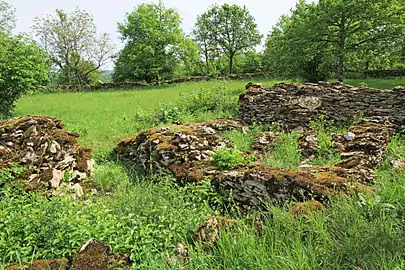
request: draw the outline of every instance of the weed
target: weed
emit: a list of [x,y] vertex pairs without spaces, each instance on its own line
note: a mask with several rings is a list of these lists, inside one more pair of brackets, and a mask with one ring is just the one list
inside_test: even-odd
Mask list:
[[230,139],[237,149],[243,152],[247,152],[252,150],[252,147],[254,140],[259,133],[262,132],[263,128],[262,126],[256,124],[249,127],[247,132],[237,131],[231,131],[225,132],[221,135],[225,138],[226,138]]
[[227,169],[234,168],[238,165],[248,165],[253,164],[254,160],[255,159],[253,155],[246,156],[240,151],[236,149],[228,148],[224,149],[222,149],[215,152],[213,156],[213,158],[218,168],[223,170]]

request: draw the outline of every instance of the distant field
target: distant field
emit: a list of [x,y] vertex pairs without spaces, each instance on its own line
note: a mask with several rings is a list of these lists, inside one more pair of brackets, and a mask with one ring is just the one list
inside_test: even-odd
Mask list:
[[[180,94],[190,92],[202,87],[207,88],[211,88],[217,81],[190,83],[143,89],[125,90],[114,90],[95,92],[63,93],[25,96],[18,102],[15,114],[17,116],[28,114],[55,116],[63,121],[69,130],[75,131],[81,134],[80,143],[92,147],[95,151],[111,148],[124,138],[131,135],[139,129],[134,120],[134,115],[139,112],[146,113],[151,113],[158,108],[166,104],[173,104],[177,102]],[[383,89],[388,88],[392,88],[397,85],[405,85],[405,79],[400,80],[366,80],[367,86]],[[229,90],[229,94],[235,99],[244,91],[244,86],[251,80],[242,80],[226,81],[225,83]],[[254,79],[254,81],[262,84],[265,86],[269,86],[277,82],[267,79]],[[364,81],[358,80],[349,80],[345,83],[357,85]]]

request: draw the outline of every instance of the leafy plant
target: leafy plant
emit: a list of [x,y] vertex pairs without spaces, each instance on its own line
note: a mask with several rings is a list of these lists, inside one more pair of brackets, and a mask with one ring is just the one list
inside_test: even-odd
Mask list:
[[171,123],[180,119],[181,113],[182,115],[181,109],[176,106],[166,106],[164,107],[159,109],[158,113],[155,116],[160,122],[166,124]]
[[15,165],[9,168],[0,169],[0,187],[4,186],[4,185],[17,177],[23,173],[25,169],[23,167],[19,167]]
[[216,82],[213,86],[208,88],[202,87],[195,91],[183,94],[180,99],[180,104],[184,109],[184,111],[194,114],[197,112],[220,111],[235,111],[237,107],[236,100],[232,99],[229,94],[229,90],[224,82]]
[[226,148],[226,149],[219,150],[214,153],[213,158],[218,168],[223,170],[227,169],[234,168],[238,165],[248,165],[253,164],[255,158],[253,155],[245,156],[241,151],[234,149],[230,148]]
[[251,126],[250,126],[247,131],[248,132],[236,131],[231,131],[223,133],[222,136],[230,139],[237,149],[243,152],[247,152],[252,150],[252,146],[255,138],[261,131],[262,133],[262,126],[256,124]]

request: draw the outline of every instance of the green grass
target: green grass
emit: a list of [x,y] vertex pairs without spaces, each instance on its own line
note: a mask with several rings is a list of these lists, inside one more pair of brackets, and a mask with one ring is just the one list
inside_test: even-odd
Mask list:
[[347,84],[355,86],[359,86],[364,84],[368,86],[369,87],[379,89],[392,89],[397,86],[405,86],[405,78],[401,78],[403,79],[393,79],[389,80],[375,79],[353,80],[349,79],[344,81],[345,84]]
[[[138,123],[134,121],[137,114],[146,115],[152,114],[158,109],[178,102],[181,94],[186,94],[195,91],[200,88],[211,88],[218,82],[210,80],[209,82],[189,83],[168,86],[164,87],[129,90],[115,90],[95,92],[63,93],[25,96],[18,102],[14,115],[17,116],[29,114],[55,116],[63,121],[66,125],[67,129],[78,132],[81,136],[79,140],[81,144],[91,147],[96,151],[110,149],[124,138],[132,135],[136,132],[149,127],[147,123]],[[244,91],[244,87],[250,80],[238,80],[226,82],[227,87],[229,91],[229,95],[236,101],[239,94]],[[200,118],[204,119],[227,116],[223,114],[222,113],[207,113]],[[269,86],[275,82],[263,79],[261,80],[254,80]],[[190,116],[187,120],[194,120]]]
[[[99,158],[96,168],[94,181],[98,187],[98,194],[87,201],[74,201],[65,197],[55,197],[50,200],[39,193],[25,193],[8,185],[0,189],[0,270],[12,262],[29,262],[35,259],[68,257],[91,237],[104,241],[112,247],[113,251],[129,253],[135,263],[132,269],[170,269],[166,262],[176,241],[191,245],[189,265],[185,267],[181,265],[172,269],[399,269],[405,269],[405,171],[393,171],[389,161],[394,158],[405,157],[405,138],[399,135],[391,141],[385,162],[376,171],[376,187],[378,191],[375,195],[361,195],[357,198],[342,197],[331,201],[324,210],[307,217],[295,217],[290,213],[288,205],[282,206],[269,204],[266,209],[246,215],[235,216],[240,222],[236,242],[233,236],[224,237],[209,253],[193,242],[193,230],[210,215],[227,215],[221,198],[209,182],[184,186],[177,184],[170,176],[154,175],[148,177],[133,175],[117,163]],[[186,84],[130,91],[111,91],[84,93],[65,93],[24,96],[17,105],[16,115],[30,114],[53,115],[63,120],[69,129],[82,133],[80,143],[93,147],[100,154],[111,151],[113,146],[123,138],[157,123],[148,118],[159,109],[172,104],[179,105],[181,94],[193,92],[202,86],[210,90],[216,82]],[[273,152],[266,157],[267,165],[288,168],[295,168],[300,161],[296,133],[285,133]],[[231,132],[224,135],[232,139],[239,151],[251,151],[252,140],[260,128],[256,127],[246,134]],[[180,115],[181,120],[193,120],[226,115],[232,111],[212,111],[195,114]],[[234,101],[243,90],[247,80],[226,82],[229,95]],[[263,230],[259,233],[250,226],[245,225],[258,216],[263,216]],[[368,81],[369,86],[396,84],[400,81]],[[133,121],[142,112],[147,119],[143,121]],[[325,135],[323,139],[327,150],[329,137]],[[260,81],[266,86],[272,81]]]
[[273,167],[277,167],[285,169],[294,169],[298,167],[300,163],[301,156],[299,150],[298,145],[299,133],[282,133],[278,140],[274,146],[273,150],[265,154],[261,161],[261,163],[265,166]]

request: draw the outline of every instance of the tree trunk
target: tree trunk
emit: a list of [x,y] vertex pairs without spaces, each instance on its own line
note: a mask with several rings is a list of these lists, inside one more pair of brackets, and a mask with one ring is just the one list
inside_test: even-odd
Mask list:
[[229,75],[232,75],[233,61],[234,54],[232,52],[229,57]]
[[344,81],[344,69],[345,64],[344,62],[345,54],[345,50],[346,30],[346,19],[344,11],[342,11],[341,18],[339,33],[339,46],[338,65],[338,79],[339,83]]

